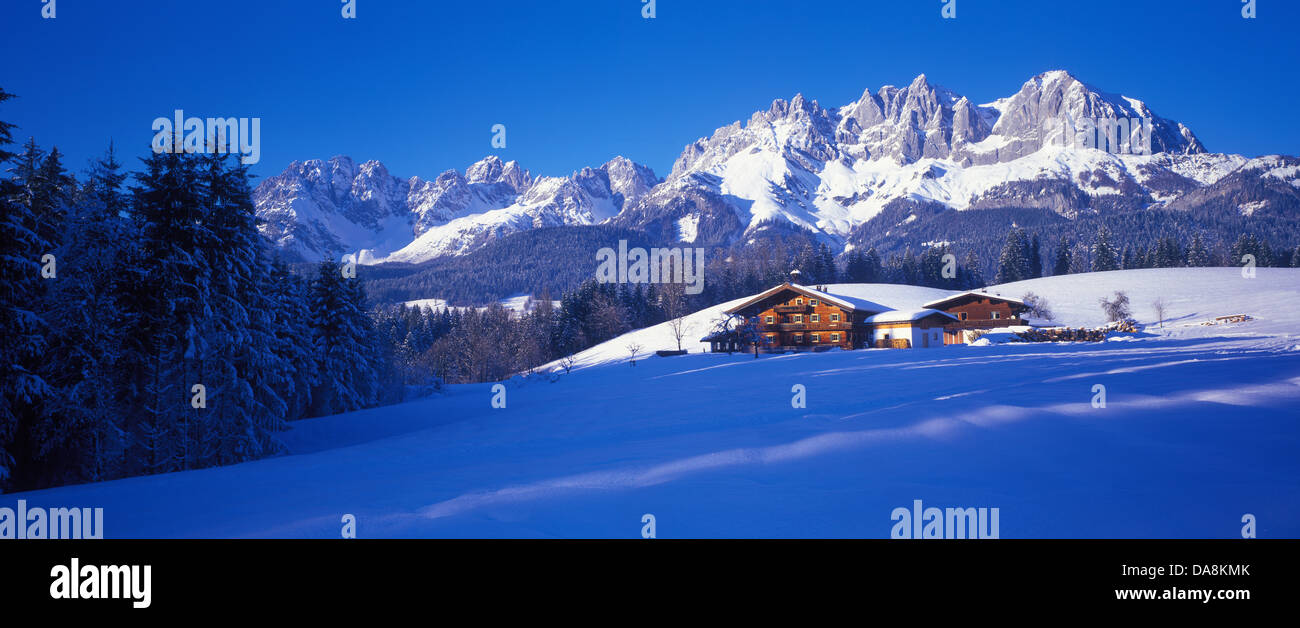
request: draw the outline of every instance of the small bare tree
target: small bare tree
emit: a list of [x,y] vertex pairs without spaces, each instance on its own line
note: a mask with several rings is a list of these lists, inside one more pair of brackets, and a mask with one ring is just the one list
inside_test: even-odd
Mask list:
[[566,375],[570,373],[574,365],[574,360],[572,356],[567,356],[561,360],[560,364],[564,370]]
[[1158,298],[1152,303],[1152,307],[1157,316],[1161,328],[1163,328],[1163,323],[1166,317],[1167,311],[1167,307],[1163,299],[1164,298]]
[[1110,323],[1129,319],[1131,315],[1129,299],[1125,293],[1121,291],[1115,291],[1113,299],[1109,300],[1105,298],[1100,299],[1101,306]]
[[1054,315],[1046,299],[1031,292],[1026,292],[1021,299],[1025,304],[1029,310],[1030,314],[1036,318],[1044,319],[1050,321],[1055,319]]
[[631,355],[630,362],[632,366],[635,366],[637,354],[643,349],[643,346],[638,343],[632,342],[625,346],[629,351]]
[[679,283],[664,284],[660,296],[660,304],[669,326],[670,330],[676,341],[678,351],[682,350],[682,340],[686,333],[685,324],[685,319],[687,304],[684,285]]

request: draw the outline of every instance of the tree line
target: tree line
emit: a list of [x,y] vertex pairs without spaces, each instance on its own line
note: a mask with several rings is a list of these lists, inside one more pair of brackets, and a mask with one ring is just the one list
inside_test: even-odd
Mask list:
[[[226,154],[152,153],[140,160],[139,170],[127,173],[111,145],[103,157],[93,160],[81,181],[68,172],[58,149],[43,150],[32,138],[14,152],[13,123],[0,122],[0,249],[0,320],[6,333],[0,336],[0,489],[15,490],[229,464],[283,452],[278,435],[292,420],[356,409],[399,399],[404,393],[368,311],[363,287],[334,262],[320,265],[312,279],[297,276],[276,259],[257,227],[247,170]],[[13,97],[0,89],[0,104]]]

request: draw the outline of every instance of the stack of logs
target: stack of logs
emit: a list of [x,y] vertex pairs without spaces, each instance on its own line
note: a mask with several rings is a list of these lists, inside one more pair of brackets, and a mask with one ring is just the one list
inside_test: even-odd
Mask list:
[[1103,342],[1109,332],[1136,333],[1140,331],[1134,321],[1125,320],[1112,323],[1104,327],[1095,329],[1079,328],[1053,328],[1033,329],[1015,334],[1022,342]]
[[1046,329],[1031,329],[1025,332],[1015,333],[1021,342],[1099,342],[1104,341],[1108,330],[1104,329],[1068,328],[1048,328]]
[[1134,321],[1130,320],[1126,320],[1113,323],[1102,329],[1124,333],[1138,333],[1140,330]]

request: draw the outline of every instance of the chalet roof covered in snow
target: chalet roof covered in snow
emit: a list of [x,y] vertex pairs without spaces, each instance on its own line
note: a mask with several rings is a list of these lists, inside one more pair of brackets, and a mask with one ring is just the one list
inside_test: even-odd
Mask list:
[[953,320],[957,320],[955,317],[945,312],[933,309],[921,309],[917,310],[893,310],[884,312],[868,317],[865,322],[873,324],[917,321],[928,317],[938,315]]
[[791,290],[812,298],[819,299],[850,311],[862,311],[875,313],[889,310],[889,307],[858,297],[828,293],[804,286],[787,282],[773,287],[727,310],[728,313],[733,313],[760,302],[784,290]]
[[923,304],[924,308],[940,308],[968,298],[985,298],[1002,301],[1018,305],[1024,306],[1025,304],[1023,300],[998,294],[981,291],[968,291],[959,293]]

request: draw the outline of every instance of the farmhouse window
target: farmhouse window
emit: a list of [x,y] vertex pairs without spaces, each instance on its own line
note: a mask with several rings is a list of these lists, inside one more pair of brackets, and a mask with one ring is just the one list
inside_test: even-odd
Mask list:
[[959,312],[959,317],[961,321],[966,321],[968,318],[968,313],[966,312]]
[[811,299],[810,301],[810,305],[814,307],[818,306],[818,300],[816,299]]
[[840,320],[840,314],[836,313],[832,313],[831,316],[831,321],[834,322],[839,322]]
[[820,322],[819,319],[820,315],[818,314],[811,314],[810,317],[810,322],[817,323],[815,322]]
[[992,319],[996,320],[1000,318],[1000,312],[996,311],[992,311]]
[[798,323],[802,323],[803,321],[803,315],[801,314],[794,314],[793,317],[793,322]]
[[768,324],[772,324],[774,321],[774,317],[772,316],[766,316],[766,318],[765,322]]
[[840,340],[840,334],[836,333],[832,333],[830,338],[832,343],[833,342],[838,343]]
[[814,344],[819,343],[820,339],[820,335],[815,333],[810,335],[810,341]]

